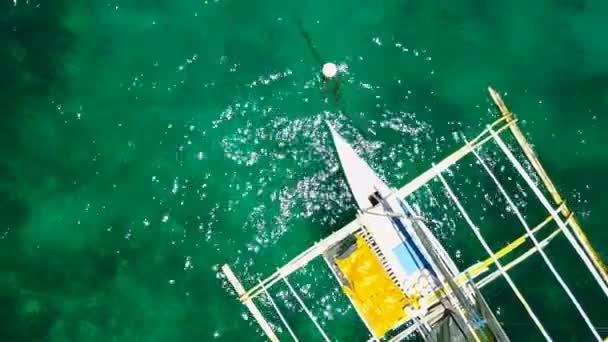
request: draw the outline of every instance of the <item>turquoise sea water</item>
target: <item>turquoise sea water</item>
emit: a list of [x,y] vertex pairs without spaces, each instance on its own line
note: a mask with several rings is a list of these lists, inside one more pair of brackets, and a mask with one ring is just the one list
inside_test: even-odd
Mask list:
[[[608,259],[608,234],[603,223],[608,204],[602,197],[607,188],[608,46],[606,42],[608,3],[602,0],[476,1],[263,1],[206,0],[164,1],[77,1],[3,0],[0,6],[0,54],[2,119],[0,130],[0,341],[187,341],[263,339],[218,272],[221,264],[228,262],[248,287],[315,241],[350,221],[355,212],[323,121],[332,119],[378,171],[395,186],[402,185],[462,142],[459,132],[472,136],[496,117],[485,90],[489,84],[497,88],[522,121],[521,125],[604,259]],[[556,340],[590,340],[591,335],[537,257],[512,274]],[[365,337],[364,331],[320,261],[291,278],[332,336],[342,341]],[[450,179],[462,192],[495,250],[522,233],[512,217],[502,217],[489,210],[502,206],[497,194],[477,188],[475,172],[464,167]],[[453,207],[434,204],[433,197],[444,196],[438,185],[414,201],[436,219],[435,231],[463,267],[484,255]],[[548,250],[597,326],[608,327],[608,302],[592,282],[561,236]],[[540,340],[525,313],[501,282],[484,292],[514,341]],[[273,291],[303,341],[319,338],[282,286]],[[314,51],[323,59],[341,64],[341,96],[338,102],[317,79],[320,66]]]

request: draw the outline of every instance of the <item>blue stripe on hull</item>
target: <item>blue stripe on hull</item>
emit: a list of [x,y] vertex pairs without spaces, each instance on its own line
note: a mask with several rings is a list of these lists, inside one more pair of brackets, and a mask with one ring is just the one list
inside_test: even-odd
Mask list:
[[412,273],[418,270],[426,268],[433,273],[433,271],[428,261],[421,252],[417,245],[414,242],[411,236],[408,232],[403,222],[400,219],[392,218],[393,223],[401,233],[404,238],[402,245],[395,248],[393,252],[397,255],[398,259],[402,264],[407,273]]

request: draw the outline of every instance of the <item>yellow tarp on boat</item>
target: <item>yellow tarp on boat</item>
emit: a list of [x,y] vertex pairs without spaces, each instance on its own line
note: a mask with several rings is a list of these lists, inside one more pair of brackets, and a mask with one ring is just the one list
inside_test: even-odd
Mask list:
[[411,302],[389,277],[377,257],[362,237],[356,235],[356,249],[348,257],[341,259],[335,259],[337,266],[350,284],[343,287],[344,292],[351,298],[358,311],[373,332],[374,336],[378,338],[383,336],[400,321],[407,316],[403,308]]

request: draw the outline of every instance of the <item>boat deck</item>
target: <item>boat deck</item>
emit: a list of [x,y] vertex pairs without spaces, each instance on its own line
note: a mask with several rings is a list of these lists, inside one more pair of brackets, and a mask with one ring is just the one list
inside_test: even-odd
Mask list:
[[381,338],[399,322],[408,318],[404,307],[413,304],[416,300],[407,296],[391,277],[376,254],[361,233],[354,235],[352,239],[347,240],[347,245],[342,244],[328,251],[326,257],[343,288],[344,293],[348,296],[359,314],[376,338]]
[[[543,249],[560,233],[565,237],[603,292],[608,298],[608,274],[603,263],[552,183],[508,110],[496,92],[490,89],[490,94],[503,115],[477,136],[397,191],[391,190],[373,174],[368,165],[358,158],[351,147],[332,129],[338,151],[347,156],[341,160],[355,166],[345,170],[360,211],[357,219],[312,246],[246,291],[228,265],[221,266],[223,273],[269,340],[278,342],[277,332],[286,334],[268,323],[253,301],[258,297],[265,296],[295,342],[299,340],[287,321],[273,301],[270,287],[279,282],[283,281],[325,341],[332,341],[328,333],[299,295],[300,291],[289,283],[288,277],[321,255],[325,260],[372,336],[370,340],[387,339],[391,341],[399,341],[417,331],[425,340],[451,340],[455,337],[470,340],[483,340],[510,341],[481,294],[480,289],[501,277],[505,280],[537,329],[548,342],[551,338],[540,320],[507,272],[532,256],[539,255],[575,307],[597,342],[602,340],[602,336]],[[525,230],[525,234],[496,252],[491,249],[479,229],[442,174],[447,173],[450,167],[469,155],[473,156],[491,179]],[[487,259],[459,272],[449,256],[417,213],[407,206],[406,197],[433,180],[441,181],[449,198],[487,253]],[[494,142],[508,159],[510,163],[546,210],[549,216],[532,228],[478,151],[489,142]],[[499,135],[506,131],[512,132],[532,170],[525,168]],[[545,238],[536,237],[550,222],[558,226]],[[553,207],[543,191],[549,192],[557,208]],[[543,189],[531,178],[534,174],[542,181]],[[524,252],[522,247],[528,240],[534,245]],[[394,214],[405,213],[406,217],[396,220]],[[434,279],[431,286],[418,280]],[[372,198],[378,197],[380,203],[373,203]],[[432,287],[430,292],[419,291]],[[505,261],[507,255],[515,256]],[[423,309],[411,312],[418,307]]]

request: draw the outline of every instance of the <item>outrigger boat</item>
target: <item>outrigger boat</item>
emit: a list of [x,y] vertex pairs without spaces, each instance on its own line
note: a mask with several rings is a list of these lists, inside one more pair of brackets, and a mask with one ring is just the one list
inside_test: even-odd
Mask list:
[[[426,341],[509,341],[509,338],[479,290],[502,275],[546,341],[553,340],[540,320],[507,272],[534,254],[539,254],[552,274],[574,305],[596,340],[603,341],[599,332],[543,249],[561,233],[572,246],[608,299],[608,274],[607,269],[568,207],[564,202],[517,125],[515,119],[498,94],[490,88],[491,97],[501,111],[502,117],[487,127],[480,135],[400,189],[394,189],[381,179],[332,126],[328,124],[342,168],[358,208],[357,219],[315,244],[247,291],[227,264],[222,267],[223,272],[268,339],[279,342],[277,332],[262,314],[254,302],[255,298],[264,295],[275,311],[280,322],[294,341],[298,338],[268,291],[275,283],[283,282],[319,331],[320,337],[327,341],[331,340],[317,319],[288,280],[289,275],[305,266],[318,257],[323,258],[369,332],[371,340],[398,341],[417,333]],[[467,155],[473,155],[492,181],[524,228],[525,234],[497,252],[492,251],[479,229],[442,174]],[[487,254],[487,259],[461,271],[429,228],[423,216],[407,202],[407,197],[434,179],[440,181],[447,194],[473,232]],[[479,151],[483,145],[491,141],[495,142],[548,213],[547,219],[532,227],[524,217]],[[509,130],[513,135],[534,171],[529,173],[500,135]],[[540,231],[551,222],[557,225],[557,229],[539,239]],[[546,188],[542,190],[532,178],[533,172]],[[522,251],[521,247],[528,241],[532,243],[532,248]],[[507,255],[512,256],[506,264],[502,260]],[[549,193],[554,203],[546,197],[544,191]]]

